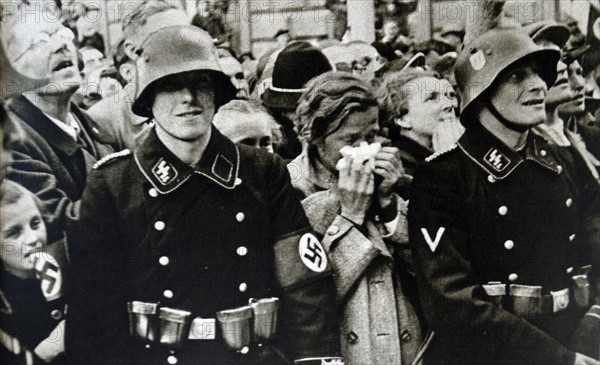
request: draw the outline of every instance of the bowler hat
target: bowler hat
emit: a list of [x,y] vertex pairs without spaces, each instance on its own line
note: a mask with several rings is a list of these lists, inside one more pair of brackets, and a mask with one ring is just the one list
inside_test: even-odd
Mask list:
[[269,107],[293,109],[297,108],[297,102],[305,89],[304,86],[310,79],[333,69],[323,52],[306,42],[294,42],[285,47],[278,56],[273,67],[272,83],[265,91],[262,97],[263,103]]

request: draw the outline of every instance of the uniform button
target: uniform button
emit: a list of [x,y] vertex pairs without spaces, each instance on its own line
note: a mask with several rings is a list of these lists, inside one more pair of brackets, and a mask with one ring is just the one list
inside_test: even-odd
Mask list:
[[494,183],[496,182],[496,178],[492,175],[488,175],[487,179],[490,183]]
[[356,344],[358,341],[358,335],[354,332],[352,331],[348,333],[346,337],[348,343],[351,344]]
[[557,168],[558,173],[561,174],[563,170],[563,167],[560,165],[558,165]]
[[237,185],[241,185],[242,183],[242,179],[240,178],[236,178],[235,183],[236,187]]
[[178,362],[178,361],[177,357],[176,357],[172,355],[167,358],[167,360],[168,364],[173,365],[177,364]]
[[239,291],[242,292],[246,292],[247,288],[248,287],[246,283],[241,283],[239,286]]
[[161,231],[165,229],[166,226],[164,222],[162,221],[158,221],[154,223],[154,227],[157,231]]
[[170,261],[169,257],[165,256],[163,256],[159,258],[159,261],[160,265],[165,266],[167,266],[170,262]]
[[568,198],[565,203],[567,207],[571,207],[573,203],[573,200],[570,198]]
[[569,275],[570,274],[574,271],[574,268],[573,267],[569,267],[566,271]]
[[244,256],[248,253],[248,249],[245,246],[241,246],[237,248],[236,253],[240,256]]
[[379,215],[375,215],[374,219],[376,222],[380,222],[381,219]]
[[174,295],[172,291],[170,290],[166,290],[163,292],[163,296],[168,299],[174,298],[173,297]]
[[570,243],[571,242],[573,242],[576,236],[577,235],[573,234],[569,236]]
[[508,210],[509,209],[505,206],[501,206],[498,210],[499,214],[503,216],[505,216],[507,214]]
[[249,347],[248,346],[244,346],[240,351],[240,353],[244,355],[247,354],[248,354],[249,350]]
[[336,235],[339,231],[340,230],[338,226],[334,225],[331,225],[327,231],[328,234],[332,236]]
[[54,320],[58,320],[62,319],[62,312],[60,310],[56,310],[56,309],[51,312],[51,316]]
[[155,188],[151,188],[148,192],[148,194],[152,197],[158,197],[158,192]]
[[406,342],[410,340],[411,339],[411,335],[409,331],[407,330],[403,330],[401,334],[401,340],[404,342]]
[[540,153],[541,156],[543,157],[547,156],[547,151],[545,150],[541,150]]
[[512,250],[510,249],[514,248],[514,241],[510,240],[508,240],[504,243],[504,247],[508,250]]
[[242,212],[240,212],[236,214],[236,219],[238,222],[242,222],[245,218],[245,214]]
[[508,277],[509,281],[513,282],[517,280],[518,279],[518,275],[515,273],[511,273]]

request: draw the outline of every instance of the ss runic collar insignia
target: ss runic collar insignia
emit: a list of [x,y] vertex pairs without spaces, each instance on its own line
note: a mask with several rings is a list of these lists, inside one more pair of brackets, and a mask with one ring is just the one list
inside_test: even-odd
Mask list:
[[499,172],[503,171],[510,163],[512,161],[505,155],[496,148],[491,148],[485,156],[484,161],[495,170]]
[[152,167],[152,172],[155,178],[163,185],[167,185],[177,178],[178,173],[175,167],[170,163],[161,157],[156,164]]

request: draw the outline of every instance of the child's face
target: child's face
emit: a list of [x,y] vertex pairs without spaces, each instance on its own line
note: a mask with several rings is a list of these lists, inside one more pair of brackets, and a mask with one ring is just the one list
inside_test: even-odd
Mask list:
[[25,194],[14,203],[0,206],[0,212],[2,219],[2,231],[1,260],[2,264],[7,271],[22,278],[31,277],[35,263],[34,254],[36,250],[46,245],[46,227],[41,215],[31,195]]

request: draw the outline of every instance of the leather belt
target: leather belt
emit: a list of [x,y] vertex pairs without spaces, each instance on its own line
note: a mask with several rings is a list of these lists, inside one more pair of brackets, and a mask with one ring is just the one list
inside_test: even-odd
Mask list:
[[276,334],[279,298],[265,298],[259,300],[251,299],[249,305],[217,312],[216,318],[205,318],[197,317],[191,320],[191,312],[183,310],[165,307],[159,308],[157,303],[149,303],[136,301],[127,303],[129,315],[130,335],[146,343],[158,342],[163,345],[174,347],[180,346],[187,340],[194,340],[211,341],[217,338],[216,332],[220,332],[223,342],[232,350],[243,353],[247,352],[252,341],[268,341]]

